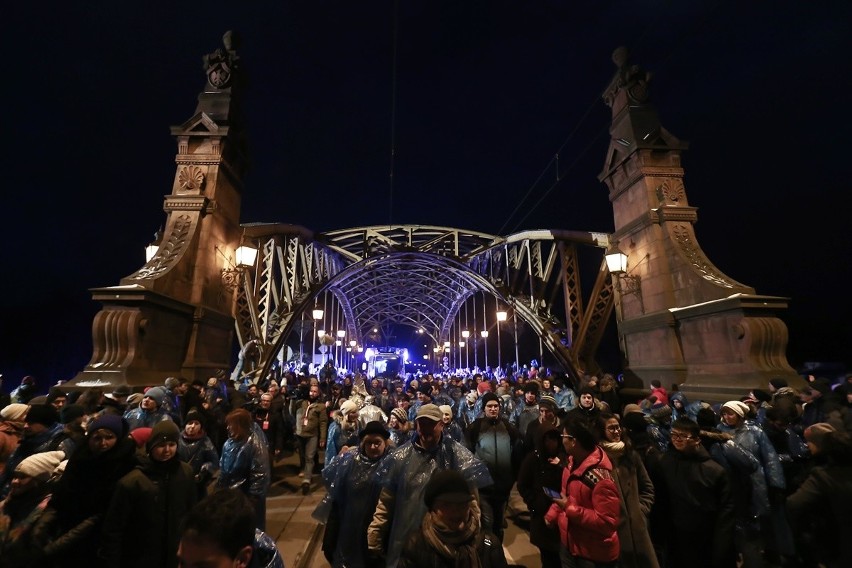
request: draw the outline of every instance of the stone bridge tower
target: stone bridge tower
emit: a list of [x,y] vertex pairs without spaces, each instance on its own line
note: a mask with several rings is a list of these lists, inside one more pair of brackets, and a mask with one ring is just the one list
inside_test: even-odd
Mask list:
[[91,361],[72,382],[81,386],[128,384],[132,386],[159,384],[169,375],[181,375],[189,379],[210,377],[215,369],[230,367],[234,336],[233,293],[223,283],[223,270],[233,266],[235,250],[239,243],[242,178],[247,166],[244,131],[239,109],[242,81],[234,36],[228,31],[224,37],[224,46],[203,58],[207,81],[192,118],[170,129],[177,142],[176,170],[171,193],[165,196],[164,210],[167,218],[158,251],[141,269],[122,279],[119,286],[92,289],[93,297],[104,305],[93,321],[93,355]]
[[765,388],[769,379],[781,376],[793,384],[801,381],[786,360],[787,328],[777,315],[787,307],[787,298],[756,295],[755,290],[723,274],[705,255],[697,241],[693,226],[697,219],[697,210],[688,203],[680,154],[687,146],[662,127],[655,109],[648,103],[648,74],[628,63],[626,50],[620,47],[612,56],[618,70],[602,97],[612,110],[611,140],[600,180],[607,185],[614,216],[613,244],[628,258],[627,271],[613,275],[617,298],[618,330],[628,378],[635,387],[647,387],[652,379],[659,379],[667,389],[677,383],[686,395],[712,401],[740,397],[750,388]]

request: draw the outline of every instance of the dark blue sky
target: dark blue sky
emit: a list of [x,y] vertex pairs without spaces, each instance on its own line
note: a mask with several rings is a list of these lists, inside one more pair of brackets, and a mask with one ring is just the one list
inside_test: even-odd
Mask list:
[[[161,202],[171,188],[176,147],[167,127],[190,118],[204,81],[200,57],[220,46],[223,31],[234,28],[243,37],[239,54],[251,80],[246,102],[252,168],[243,198],[243,222],[294,222],[318,231],[391,222],[453,226],[504,234],[534,227],[611,231],[612,217],[605,187],[596,180],[606,152],[609,111],[599,97],[613,73],[612,50],[626,44],[634,61],[653,73],[651,94],[666,129],[691,145],[683,160],[690,204],[699,207],[698,239],[711,260],[728,275],[762,293],[791,297],[789,359],[794,366],[810,360],[850,361],[849,241],[847,234],[849,93],[852,16],[847,2],[571,1],[416,0],[400,1],[394,74],[394,2],[301,1],[297,2],[85,2],[52,7],[19,3],[9,9],[5,37],[3,241],[9,252],[0,295],[0,370],[11,384],[32,373],[44,383],[71,378],[91,357],[90,321],[98,309],[87,289],[114,284],[142,265],[142,249],[165,219]],[[396,149],[392,209],[389,177],[392,130]]]

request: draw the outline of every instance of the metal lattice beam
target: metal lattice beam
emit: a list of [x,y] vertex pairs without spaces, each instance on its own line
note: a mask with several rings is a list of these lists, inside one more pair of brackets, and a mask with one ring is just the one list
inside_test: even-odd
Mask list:
[[[512,307],[572,375],[579,362],[591,361],[612,306],[612,290],[606,274],[600,275],[587,305],[581,295],[578,256],[579,244],[604,249],[608,243],[607,234],[548,230],[528,231],[504,237],[446,227],[411,225],[362,227],[315,234],[302,227],[290,225],[245,225],[245,237],[262,246],[255,275],[244,273],[237,293],[236,314],[239,343],[260,338],[264,360],[260,366],[265,373],[275,353],[280,350],[296,319],[323,290],[332,293],[342,309],[349,337],[365,338],[372,328],[399,324],[420,327],[437,342],[447,338],[453,319],[470,295],[480,292],[491,294]],[[559,314],[554,309],[560,299],[563,305]]]

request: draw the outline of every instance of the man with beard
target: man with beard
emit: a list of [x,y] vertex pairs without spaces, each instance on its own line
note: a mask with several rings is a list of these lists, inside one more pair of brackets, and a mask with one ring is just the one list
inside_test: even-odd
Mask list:
[[318,450],[325,448],[328,425],[328,415],[320,397],[320,388],[317,382],[313,381],[309,388],[308,398],[299,402],[296,411],[296,432],[300,447],[300,460],[303,471],[299,474],[302,479],[302,493],[306,495],[310,492],[310,485]]

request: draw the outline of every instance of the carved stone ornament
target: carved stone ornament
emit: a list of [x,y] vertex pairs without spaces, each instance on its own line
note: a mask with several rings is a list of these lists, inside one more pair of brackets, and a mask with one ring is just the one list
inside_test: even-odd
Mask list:
[[685,200],[685,190],[681,180],[667,179],[660,185],[661,200],[665,203],[681,204],[680,202]]
[[204,174],[201,168],[197,166],[188,166],[182,168],[179,173],[178,178],[180,189],[183,191],[201,191],[204,181]]
[[729,288],[742,287],[742,284],[732,280],[720,272],[716,267],[712,265],[698,245],[692,237],[692,233],[688,225],[676,224],[672,228],[672,235],[675,241],[679,246],[683,255],[685,256],[696,271],[706,280],[724,288]]
[[156,255],[141,269],[128,278],[139,280],[153,279],[165,273],[176,263],[191,238],[192,218],[188,215],[180,215],[173,226],[168,239],[162,243]]
[[648,85],[651,78],[650,73],[644,71],[637,65],[629,65],[628,60],[628,53],[626,48],[620,47],[613,52],[612,59],[617,68],[616,74],[602,96],[606,104],[611,107],[618,92],[622,90],[626,91],[632,103],[644,103],[648,101],[649,95]]
[[227,88],[231,85],[235,71],[237,71],[239,58],[236,53],[236,38],[232,32],[228,30],[223,37],[224,48],[218,48],[214,52],[203,57],[204,69],[210,84],[218,89],[223,89]]

